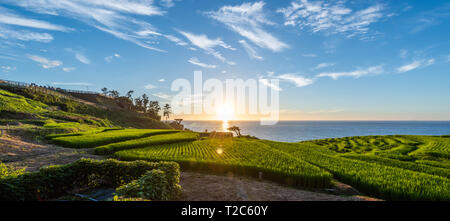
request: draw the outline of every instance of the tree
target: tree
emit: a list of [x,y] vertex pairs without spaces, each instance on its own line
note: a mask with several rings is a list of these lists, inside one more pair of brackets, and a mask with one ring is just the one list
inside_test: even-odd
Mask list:
[[149,101],[149,97],[145,94],[143,94],[142,97],[142,101],[144,113],[146,113],[148,108]]
[[240,128],[236,126],[232,126],[232,127],[227,128],[227,130],[231,131],[235,133],[236,133],[236,134],[239,138],[241,135],[241,130]]
[[138,111],[142,111],[143,107],[143,103],[141,97],[138,97],[134,99],[135,103],[135,110]]
[[184,120],[182,119],[174,119],[174,121],[169,124],[172,128],[179,130],[183,130],[184,128],[184,126],[180,123]]
[[107,95],[108,93],[108,89],[105,87],[101,89],[103,95]]
[[132,100],[132,95],[134,92],[134,90],[131,90],[127,92],[126,97],[131,100]]
[[170,117],[171,112],[172,114],[171,109],[171,108],[169,104],[165,104],[163,108],[163,117],[167,117],[166,118],[167,121]]
[[118,98],[120,95],[121,94],[117,91],[115,90],[111,90],[113,91],[109,91],[110,96],[115,97],[113,98]]
[[149,104],[149,108],[148,106],[149,113],[155,116],[157,116],[159,112],[161,109],[159,105],[159,102],[157,101],[150,101]]

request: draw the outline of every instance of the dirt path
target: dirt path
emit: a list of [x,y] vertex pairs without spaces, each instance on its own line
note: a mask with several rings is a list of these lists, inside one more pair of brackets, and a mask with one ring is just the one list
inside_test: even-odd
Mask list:
[[82,158],[87,158],[102,159],[102,157],[90,154],[92,150],[84,149],[75,149],[65,148],[53,145],[34,143],[22,140],[16,136],[6,135],[0,138],[0,160],[7,165],[17,168],[26,168],[27,171],[33,171],[38,169],[43,166],[51,165],[64,164],[72,162]]
[[[336,195],[324,193],[323,189],[316,192],[286,187],[279,184],[268,181],[251,178],[240,177],[220,176],[189,172],[181,172],[181,184],[183,191],[181,198],[178,200],[191,201],[196,201],[200,200],[209,201],[240,201],[244,200],[267,201],[350,201],[375,200],[367,197],[356,196],[357,193],[349,186],[339,182],[332,190]],[[87,158],[102,159],[102,157],[91,154],[92,149],[77,149],[65,148],[53,145],[25,141],[15,136],[7,135],[0,138],[0,161],[10,166],[17,168],[26,168],[27,171],[33,171],[38,169],[43,166],[50,165],[64,164],[72,162],[82,158]]]
[[[182,197],[178,200],[185,201],[373,201],[377,199],[356,195],[336,195],[297,189],[283,186],[273,182],[243,177],[230,177],[187,172],[181,173],[181,180],[180,184],[183,190]],[[354,190],[348,190],[352,188],[339,182],[332,190],[339,194],[346,193],[354,194]]]

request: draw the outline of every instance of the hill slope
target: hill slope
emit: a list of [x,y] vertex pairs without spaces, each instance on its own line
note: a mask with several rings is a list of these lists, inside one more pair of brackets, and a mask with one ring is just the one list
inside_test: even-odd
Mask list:
[[[47,119],[60,120],[70,122],[86,123],[98,126],[111,127],[111,126],[128,127],[151,129],[167,129],[171,127],[144,114],[132,111],[124,110],[119,107],[113,108],[113,102],[109,99],[105,99],[110,103],[106,104],[104,102],[96,103],[76,98],[70,95],[65,95],[58,92],[50,93],[48,89],[38,89],[31,87],[14,87],[7,85],[0,85],[0,115],[5,119],[18,119],[25,117],[31,119]],[[23,117],[14,117],[14,115],[19,116]]]

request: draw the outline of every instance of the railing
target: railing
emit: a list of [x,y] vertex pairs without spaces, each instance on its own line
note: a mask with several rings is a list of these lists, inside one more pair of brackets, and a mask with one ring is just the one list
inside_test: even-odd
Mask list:
[[37,85],[33,83],[27,83],[15,81],[7,80],[1,80],[0,78],[0,85],[4,85],[23,88],[28,87],[39,88],[43,90],[55,91],[63,93],[73,93],[86,94],[103,95],[101,94],[96,92],[90,91],[75,90],[65,89],[60,88],[48,87]]

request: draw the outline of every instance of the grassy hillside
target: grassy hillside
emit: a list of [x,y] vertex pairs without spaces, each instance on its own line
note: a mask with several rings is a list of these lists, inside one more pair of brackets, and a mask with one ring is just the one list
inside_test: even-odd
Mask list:
[[[144,114],[120,109],[121,108],[111,108],[112,104],[110,99],[100,99],[101,103],[95,103],[78,99],[72,99],[68,96],[63,97],[45,93],[27,88],[19,88],[0,85],[0,90],[3,92],[0,95],[0,105],[3,105],[2,110],[18,113],[27,114],[39,112],[47,117],[68,121],[78,121],[80,116],[87,118],[97,118],[108,122],[108,126],[111,125],[121,127],[148,128],[149,129],[169,129],[169,126]],[[38,110],[44,108],[51,111],[46,111]],[[70,119],[70,116],[78,116],[74,119]],[[22,98],[22,103],[18,102]],[[10,99],[15,97],[16,100]],[[108,101],[106,104],[104,100]]]

